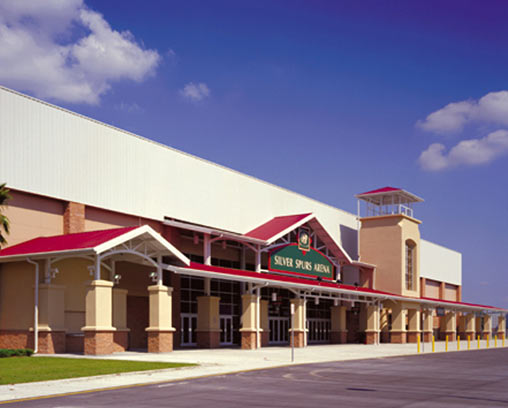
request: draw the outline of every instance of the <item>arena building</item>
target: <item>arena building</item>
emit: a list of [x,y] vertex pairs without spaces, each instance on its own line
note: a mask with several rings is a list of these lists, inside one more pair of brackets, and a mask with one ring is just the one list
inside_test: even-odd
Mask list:
[[5,88],[0,88],[0,182],[7,182],[12,198],[4,212],[12,222],[8,245],[0,251],[0,348],[34,347],[41,353],[81,352],[97,355],[137,348],[159,353],[185,347],[211,348],[236,345],[246,349],[289,344],[302,347],[317,343],[380,342],[416,342],[419,336],[428,341],[432,335],[453,340],[457,336],[493,336],[492,317],[498,317],[497,335],[504,338],[506,310],[461,301],[461,253],[421,239],[415,212],[423,199],[402,189],[387,187],[358,194],[358,214],[352,214],[271,184]]

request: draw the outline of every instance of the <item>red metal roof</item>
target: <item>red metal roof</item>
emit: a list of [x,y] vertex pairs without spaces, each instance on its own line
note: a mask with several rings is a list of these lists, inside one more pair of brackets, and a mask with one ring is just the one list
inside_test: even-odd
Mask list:
[[84,249],[90,249],[126,233],[137,228],[137,227],[128,227],[78,233],[54,236],[46,237],[40,237],[0,250],[0,256],[30,255],[51,252],[55,252]]
[[422,300],[434,301],[438,302],[443,303],[453,304],[463,306],[468,306],[481,308],[499,310],[505,310],[492,306],[476,304],[461,302],[447,300],[441,299],[431,298],[425,297],[421,297]]
[[313,213],[305,213],[307,214],[302,214],[276,217],[249,232],[245,234],[245,236],[262,240],[266,241],[301,221]]
[[260,273],[252,271],[233,269],[191,262],[187,269],[192,269],[201,271],[218,273],[226,275],[252,278],[263,279],[267,281],[299,284],[316,287],[317,288],[328,288],[349,290],[358,292],[361,294],[368,294],[393,295],[389,293],[366,288],[334,283],[327,281],[319,281],[316,279],[308,279],[284,275],[273,274],[264,272]]
[[374,194],[385,193],[389,192],[402,191],[402,189],[398,188],[391,187],[387,186],[388,187],[385,187],[370,191],[358,194],[357,196],[369,195]]

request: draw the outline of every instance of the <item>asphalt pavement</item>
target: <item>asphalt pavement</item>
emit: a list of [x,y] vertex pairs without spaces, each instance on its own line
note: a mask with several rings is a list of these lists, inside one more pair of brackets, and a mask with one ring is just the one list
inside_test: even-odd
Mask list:
[[11,403],[7,406],[38,407],[193,407],[205,406],[209,408],[242,407],[289,407],[294,408],[323,407],[508,407],[508,348],[454,353],[439,353],[298,365],[266,369],[116,389]]

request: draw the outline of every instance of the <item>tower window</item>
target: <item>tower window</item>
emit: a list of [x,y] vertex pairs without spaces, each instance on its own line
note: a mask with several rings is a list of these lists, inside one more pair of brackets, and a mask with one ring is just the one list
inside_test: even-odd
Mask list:
[[415,264],[416,260],[416,244],[412,241],[408,240],[405,244],[405,261],[406,263],[405,274],[406,290],[416,290]]

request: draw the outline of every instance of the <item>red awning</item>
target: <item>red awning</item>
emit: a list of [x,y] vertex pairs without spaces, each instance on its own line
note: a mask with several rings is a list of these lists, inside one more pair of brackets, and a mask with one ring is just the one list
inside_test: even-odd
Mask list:
[[281,235],[291,231],[301,225],[312,216],[312,213],[283,216],[276,217],[245,234],[245,236],[266,241],[272,241]]
[[178,264],[188,265],[190,260],[148,225],[127,227],[103,230],[36,238],[4,249],[0,251],[0,262],[5,262],[21,260],[31,257],[37,259],[60,256],[98,255],[130,241],[148,245],[152,252],[165,256],[170,256],[176,260]]

